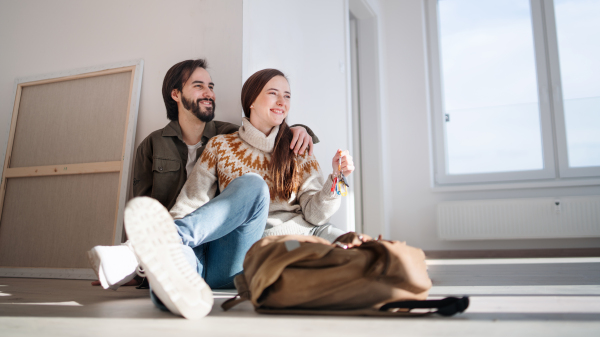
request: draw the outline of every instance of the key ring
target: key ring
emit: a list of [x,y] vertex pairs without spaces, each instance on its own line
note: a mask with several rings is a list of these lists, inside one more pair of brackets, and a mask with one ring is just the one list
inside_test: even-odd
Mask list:
[[338,181],[338,195],[345,196],[347,196],[347,186],[345,185],[343,181]]
[[343,196],[347,196],[348,188],[349,186],[341,168],[341,160],[342,162],[341,156],[342,150],[338,151],[338,152],[340,156],[338,159],[338,175],[333,177],[333,183],[331,188],[331,192],[335,193],[335,194]]

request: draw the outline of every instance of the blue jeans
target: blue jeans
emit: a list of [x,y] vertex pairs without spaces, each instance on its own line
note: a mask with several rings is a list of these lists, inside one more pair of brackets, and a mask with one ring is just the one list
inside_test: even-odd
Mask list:
[[[265,227],[269,209],[270,197],[268,186],[258,174],[248,173],[235,179],[216,197],[193,212],[180,219],[174,221],[183,243],[183,251],[191,265],[196,267],[198,272],[212,289],[227,289],[234,288],[233,280],[236,275],[243,271],[243,261],[246,253],[252,245],[262,237]],[[167,309],[157,299],[151,291],[152,301],[161,309]]]
[[233,180],[222,193],[203,206],[181,219],[175,220],[175,224],[184,244],[184,252],[190,261],[195,260],[198,272],[212,289],[233,288],[233,278],[243,270],[242,264],[246,253],[253,244],[261,238],[264,231],[269,210],[270,198],[268,186],[258,174],[248,173]]

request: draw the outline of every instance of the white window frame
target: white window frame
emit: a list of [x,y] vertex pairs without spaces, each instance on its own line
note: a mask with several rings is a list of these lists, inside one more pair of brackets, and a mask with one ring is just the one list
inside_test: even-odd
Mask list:
[[557,148],[559,172],[561,178],[596,177],[600,176],[600,166],[592,167],[581,167],[573,168],[568,166],[568,153],[566,133],[566,125],[565,121],[561,78],[556,24],[554,6],[554,0],[542,1],[542,5],[544,14],[547,40],[549,70],[552,86],[551,96],[553,101],[554,115],[556,127],[556,144]]
[[426,0],[425,4],[429,65],[433,158],[433,187],[454,186],[470,184],[509,183],[566,180],[560,178],[600,177],[600,167],[570,168],[568,164],[566,134],[560,80],[560,72],[553,0],[530,0],[532,17],[531,17],[535,56],[542,143],[543,169],[522,171],[468,174],[448,174],[448,166],[445,121],[443,103],[442,74],[439,41],[438,12],[438,0]]

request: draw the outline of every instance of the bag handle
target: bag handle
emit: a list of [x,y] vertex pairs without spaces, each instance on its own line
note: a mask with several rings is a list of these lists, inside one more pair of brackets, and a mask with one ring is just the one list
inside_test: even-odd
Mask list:
[[460,298],[454,297],[449,297],[439,300],[406,301],[393,302],[383,305],[378,311],[387,311],[390,309],[408,309],[410,310],[419,308],[438,309],[437,311],[433,312],[444,316],[451,316],[465,311],[469,305],[469,300],[468,296]]

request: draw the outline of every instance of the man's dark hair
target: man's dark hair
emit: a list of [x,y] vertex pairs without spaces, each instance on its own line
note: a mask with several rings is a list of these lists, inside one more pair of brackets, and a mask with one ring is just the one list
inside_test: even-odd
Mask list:
[[162,93],[167,113],[167,117],[169,120],[176,121],[178,120],[178,108],[177,103],[171,96],[172,90],[176,89],[182,92],[183,84],[187,82],[192,73],[198,68],[206,69],[208,66],[206,59],[198,59],[194,60],[187,60],[177,63],[168,70],[163,81]]

